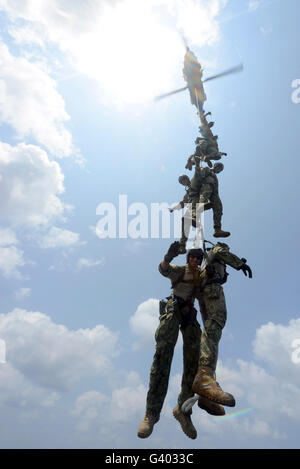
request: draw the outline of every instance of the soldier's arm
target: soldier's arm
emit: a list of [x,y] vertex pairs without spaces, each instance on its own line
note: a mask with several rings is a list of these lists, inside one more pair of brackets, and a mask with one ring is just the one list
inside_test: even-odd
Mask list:
[[183,208],[184,208],[184,203],[185,203],[184,199],[176,205],[170,208],[169,207],[169,211],[172,213],[175,210],[179,210]]
[[158,269],[160,273],[160,274],[167,278],[169,278],[172,282],[175,281],[178,277],[182,270],[182,266],[178,266],[173,264],[170,264],[166,261],[164,260],[159,264]]
[[172,271],[174,271],[174,267],[170,266],[170,262],[179,254],[180,244],[177,240],[170,245],[168,251],[164,257],[163,261],[159,264],[159,272],[163,275],[169,277],[167,278],[172,278],[168,275],[172,275]]
[[184,196],[183,200],[176,205],[170,208],[170,212],[174,212],[172,211],[177,210],[183,209],[185,204],[189,203],[189,196],[187,192]]
[[215,256],[217,257],[228,265],[237,270],[241,269],[241,267],[245,264],[245,260],[240,258],[234,254],[230,252],[227,248],[223,248],[220,246],[215,246],[214,251]]

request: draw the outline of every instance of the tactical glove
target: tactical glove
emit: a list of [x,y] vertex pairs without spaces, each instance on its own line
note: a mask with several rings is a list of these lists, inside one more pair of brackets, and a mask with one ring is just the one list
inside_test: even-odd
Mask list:
[[252,271],[250,267],[246,264],[244,264],[237,270],[242,270],[245,276],[247,276],[247,272],[248,273],[248,277],[251,278],[252,278]]
[[176,241],[171,244],[167,253],[164,257],[164,260],[168,263],[170,263],[179,253],[180,248],[180,244],[179,241]]

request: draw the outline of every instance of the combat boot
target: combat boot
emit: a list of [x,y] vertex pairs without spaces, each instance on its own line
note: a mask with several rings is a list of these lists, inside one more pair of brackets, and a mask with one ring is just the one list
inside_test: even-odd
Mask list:
[[175,418],[180,424],[183,431],[188,437],[192,439],[196,439],[197,437],[197,432],[192,422],[191,417],[190,415],[185,414],[181,411],[179,406],[177,405],[173,410],[173,415]]
[[154,424],[158,422],[159,418],[149,414],[145,414],[144,418],[141,423],[138,429],[138,433],[137,434],[139,438],[146,438],[150,436],[153,430]]
[[199,396],[198,402],[198,406],[202,409],[204,410],[211,415],[217,416],[221,416],[225,415],[225,410],[223,406],[212,401],[203,396]]
[[213,236],[217,238],[224,238],[229,237],[231,233],[229,232],[224,231],[220,228],[216,228],[215,226],[215,231]]
[[193,392],[197,393],[198,395],[203,396],[210,400],[223,405],[231,407],[235,407],[235,401],[234,397],[230,394],[223,391],[219,384],[216,382],[213,369],[209,367],[205,366],[199,366],[198,371],[194,380],[192,387]]

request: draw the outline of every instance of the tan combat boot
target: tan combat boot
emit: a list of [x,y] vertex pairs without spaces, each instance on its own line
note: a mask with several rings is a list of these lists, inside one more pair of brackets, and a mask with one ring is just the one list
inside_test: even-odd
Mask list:
[[180,424],[183,431],[188,437],[192,439],[196,439],[197,437],[197,432],[192,422],[191,417],[192,416],[183,413],[180,409],[178,405],[173,409],[173,414],[175,418]]
[[214,371],[212,368],[204,366],[199,366],[198,371],[193,383],[192,388],[193,392],[205,397],[210,400],[223,405],[231,407],[235,407],[235,401],[234,397],[230,394],[223,391],[220,386],[215,379]]
[[226,231],[224,231],[220,228],[216,228],[215,226],[215,231],[213,236],[217,238],[224,238],[229,237],[231,233]]
[[225,415],[225,410],[223,406],[212,401],[203,396],[199,396],[198,402],[198,406],[202,409],[204,410],[211,415],[217,416],[221,416]]
[[145,414],[144,418],[141,423],[138,429],[138,433],[137,434],[139,438],[146,438],[150,436],[153,430],[154,424],[158,422],[159,418],[152,416],[154,415]]

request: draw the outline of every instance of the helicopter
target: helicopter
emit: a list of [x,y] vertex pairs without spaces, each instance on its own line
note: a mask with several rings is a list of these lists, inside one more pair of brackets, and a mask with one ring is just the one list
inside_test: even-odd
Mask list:
[[203,115],[203,105],[206,100],[206,96],[203,84],[209,81],[228,75],[243,71],[243,63],[215,75],[209,77],[203,80],[203,70],[200,63],[195,55],[186,44],[186,51],[184,59],[183,77],[187,84],[182,88],[154,97],[155,101],[157,101],[189,89],[191,103],[197,107],[199,113]]

